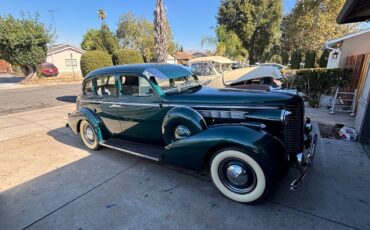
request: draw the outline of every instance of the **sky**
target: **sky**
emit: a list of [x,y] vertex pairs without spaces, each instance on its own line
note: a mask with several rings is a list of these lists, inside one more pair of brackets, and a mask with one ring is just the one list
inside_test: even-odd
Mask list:
[[[47,26],[55,25],[57,37],[57,43],[64,43],[74,45],[79,47],[84,33],[90,28],[99,28],[101,22],[97,15],[99,9],[104,9],[107,15],[106,22],[114,32],[116,30],[119,17],[126,12],[132,12],[135,16],[144,17],[153,22],[153,11],[155,7],[155,0],[61,0],[10,0],[1,2],[0,15],[12,14],[15,17],[19,17],[21,12],[32,15],[39,14],[39,21],[43,23]],[[167,11],[167,17],[174,35],[174,40],[188,50],[211,48],[209,47],[201,47],[200,42],[203,37],[207,36],[214,35],[214,27],[216,24],[216,13],[221,0],[187,0],[183,1],[177,0],[163,0]],[[294,7],[295,0],[283,0],[284,13],[288,12]],[[54,23],[52,17],[52,12],[54,15]]]

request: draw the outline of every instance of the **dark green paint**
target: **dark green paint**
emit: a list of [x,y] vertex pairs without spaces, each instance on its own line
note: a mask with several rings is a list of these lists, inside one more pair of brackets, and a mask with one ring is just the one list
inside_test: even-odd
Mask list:
[[[148,79],[155,93],[149,96],[127,96],[117,95],[109,98],[89,97],[82,95],[78,98],[78,107],[77,111],[69,115],[69,124],[74,133],[78,133],[78,124],[82,119],[86,119],[91,123],[98,135],[99,141],[114,137],[118,137],[138,142],[160,145],[165,147],[164,159],[173,164],[187,168],[197,170],[201,170],[211,154],[219,148],[227,146],[237,146],[261,157],[276,161],[274,165],[284,164],[287,159],[284,145],[279,140],[283,124],[280,119],[285,106],[302,103],[302,99],[297,96],[281,93],[242,90],[230,89],[215,89],[200,87],[190,92],[172,95],[165,95],[156,84]],[[89,79],[93,79],[97,76],[106,74],[115,75],[117,84],[121,85],[119,76],[123,74],[134,74],[138,76],[147,78],[144,72],[152,68],[156,68],[174,78],[190,72],[182,67],[166,64],[144,64],[140,65],[130,65],[104,68],[88,74],[83,84]],[[190,137],[166,145],[164,140],[165,130],[164,122],[176,114],[189,119],[189,123],[201,126],[203,131],[193,133]],[[200,119],[195,110],[228,111],[237,111],[245,114],[245,119],[208,118]],[[110,104],[121,103],[122,108],[111,108]],[[268,127],[263,130],[257,127],[262,124]],[[176,107],[174,114],[168,112]]]

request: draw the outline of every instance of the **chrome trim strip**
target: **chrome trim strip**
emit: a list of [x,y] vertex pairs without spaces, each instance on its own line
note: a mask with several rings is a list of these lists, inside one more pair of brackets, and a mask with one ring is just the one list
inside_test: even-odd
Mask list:
[[210,105],[192,104],[163,104],[163,107],[172,107],[185,106],[193,108],[215,108],[220,109],[218,108],[233,109],[265,109],[269,110],[278,109],[280,108],[276,106],[235,106],[229,105]]
[[[220,109],[224,108],[225,109],[263,109],[270,110],[279,109],[279,107],[275,106],[247,106],[217,105],[212,105],[192,104],[169,104],[165,103],[161,105],[164,107],[180,107],[201,108],[209,108],[216,109],[214,108]],[[139,103],[119,102],[112,102],[93,100],[80,100],[80,102],[88,103],[107,104],[129,105],[147,106],[154,107],[158,107],[159,105],[160,104],[144,103]]]
[[159,104],[145,103],[134,103],[118,102],[110,102],[104,101],[88,100],[80,100],[80,102],[88,103],[103,104],[121,105],[126,105],[141,106],[156,107],[160,107],[160,105]]
[[132,151],[124,149],[110,145],[106,144],[103,142],[99,142],[100,145],[116,150],[131,154],[132,155],[134,155],[140,157],[145,158],[156,161],[160,161],[160,159],[158,158],[149,156],[142,154]]

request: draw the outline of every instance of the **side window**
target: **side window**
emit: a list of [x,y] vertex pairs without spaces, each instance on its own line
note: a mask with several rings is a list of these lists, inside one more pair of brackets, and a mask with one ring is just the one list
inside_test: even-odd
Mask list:
[[121,81],[122,85],[121,90],[121,95],[126,96],[147,96],[154,95],[154,92],[151,86],[147,80],[141,77],[135,76],[120,76]]
[[108,96],[116,96],[117,94],[116,86],[115,81],[115,77],[113,76],[109,76],[109,75],[107,76],[101,76],[96,78],[96,95],[103,97]]
[[91,97],[93,95],[92,82],[93,81],[89,80],[85,82],[83,89],[83,94],[86,96]]

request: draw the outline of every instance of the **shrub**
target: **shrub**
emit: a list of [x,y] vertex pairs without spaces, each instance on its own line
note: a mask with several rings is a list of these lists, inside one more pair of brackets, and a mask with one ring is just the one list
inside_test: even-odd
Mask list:
[[117,50],[113,55],[112,59],[114,64],[116,65],[127,64],[144,63],[143,57],[142,57],[141,53],[135,50],[131,49],[119,49],[121,50]]
[[329,55],[330,52],[327,50],[325,50],[321,55],[319,61],[319,67],[326,68],[327,66]]
[[85,76],[90,72],[97,69],[108,66],[112,66],[112,63],[111,56],[107,53],[103,51],[88,51],[82,55],[80,64],[82,75]]
[[350,84],[353,74],[352,69],[340,68],[331,69],[321,68],[314,68],[312,69],[306,69],[285,71],[286,77],[283,81],[284,87],[291,88],[295,88],[299,91],[304,93],[304,97],[311,107],[318,107],[320,102],[320,97],[324,94],[326,95],[334,92],[337,87],[341,88],[345,88]]
[[302,60],[302,54],[300,50],[294,50],[291,57],[291,68],[294,69],[298,69],[300,68],[300,64]]
[[305,55],[305,68],[313,68],[315,67],[316,59],[316,52],[314,51],[307,51]]

